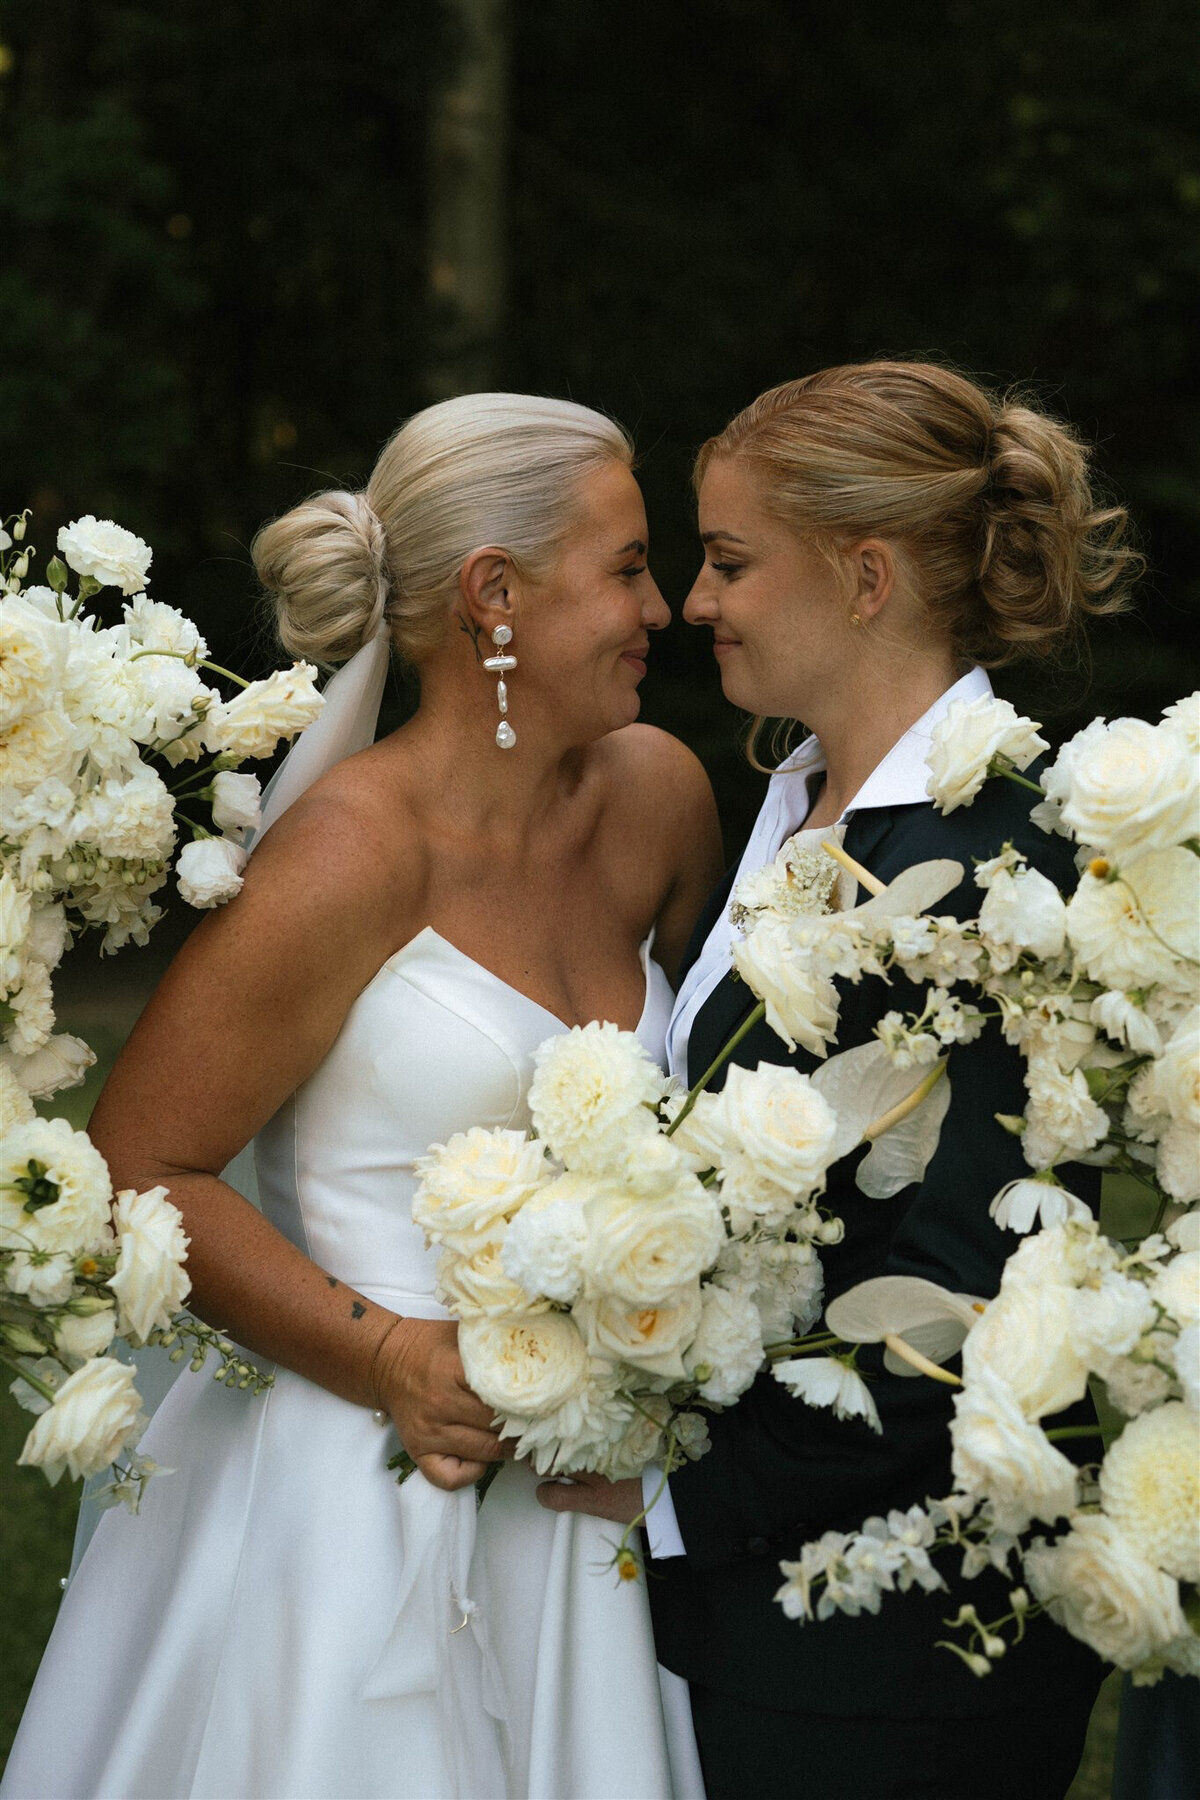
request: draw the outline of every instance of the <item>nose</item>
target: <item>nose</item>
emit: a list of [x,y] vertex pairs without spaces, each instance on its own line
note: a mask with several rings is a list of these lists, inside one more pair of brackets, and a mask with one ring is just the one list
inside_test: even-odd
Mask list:
[[720,617],[720,610],[712,590],[712,583],[705,580],[707,564],[703,564],[684,603],[682,614],[686,622],[693,625],[714,625]]
[[670,622],[670,611],[654,579],[647,573],[647,583],[643,596],[641,616],[644,626],[649,630],[664,629]]

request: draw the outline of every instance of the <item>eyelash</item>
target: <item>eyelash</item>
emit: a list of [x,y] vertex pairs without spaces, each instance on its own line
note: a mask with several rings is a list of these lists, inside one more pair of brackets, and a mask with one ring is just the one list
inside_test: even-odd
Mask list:
[[628,578],[636,577],[646,572],[647,565],[643,565],[628,567],[621,571],[622,576]]
[[731,577],[740,571],[743,566],[737,563],[713,562],[709,564],[713,570],[727,577]]

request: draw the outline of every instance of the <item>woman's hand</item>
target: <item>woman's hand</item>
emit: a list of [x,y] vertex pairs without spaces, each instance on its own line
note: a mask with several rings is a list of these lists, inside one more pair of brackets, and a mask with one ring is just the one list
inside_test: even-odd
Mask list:
[[380,1404],[390,1413],[402,1443],[424,1476],[435,1486],[450,1492],[473,1484],[485,1474],[488,1464],[511,1456],[513,1445],[500,1439],[492,1428],[493,1414],[468,1387],[457,1347],[457,1326],[454,1322],[397,1318],[379,1343],[371,1382]]
[[637,1478],[622,1479],[614,1482],[596,1473],[581,1473],[570,1476],[567,1481],[545,1481],[537,1487],[537,1500],[548,1510],[559,1512],[584,1512],[620,1524],[630,1525],[640,1518],[643,1511],[642,1482]]

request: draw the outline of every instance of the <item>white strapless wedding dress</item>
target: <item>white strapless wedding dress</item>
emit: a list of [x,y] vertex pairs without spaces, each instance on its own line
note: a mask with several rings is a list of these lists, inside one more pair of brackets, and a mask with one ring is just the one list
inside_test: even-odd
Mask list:
[[[398,1442],[370,1413],[281,1368],[272,1391],[257,1399],[185,1373],[171,1389],[142,1443],[147,1454],[176,1472],[151,1482],[139,1518],[108,1512],[69,1587],[2,1784],[7,1798],[133,1800],[443,1800],[654,1800],[703,1795],[685,1684],[657,1667],[644,1586],[619,1584],[608,1565],[617,1529],[585,1515],[551,1515],[538,1506],[528,1466],[505,1465],[479,1510],[473,1490],[444,1494],[416,1474],[400,1487],[384,1467]],[[267,1217],[329,1272],[401,1315],[445,1318],[433,1295],[434,1261],[410,1215],[414,1158],[469,1125],[525,1127],[531,1051],[564,1024],[427,928],[387,961],[355,1002],[329,1055],[256,1140],[260,1199]],[[672,994],[647,945],[641,1041],[661,1059]]]

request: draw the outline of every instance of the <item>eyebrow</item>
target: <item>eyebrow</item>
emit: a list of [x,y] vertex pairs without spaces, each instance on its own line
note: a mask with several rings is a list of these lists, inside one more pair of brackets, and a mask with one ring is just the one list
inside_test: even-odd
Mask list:
[[645,542],[636,538],[617,550],[616,555],[620,556],[631,552],[635,552],[640,555],[645,555],[647,551],[647,546]]
[[744,544],[748,541],[728,531],[719,529],[701,534],[701,541],[705,546],[718,539],[740,544]]

